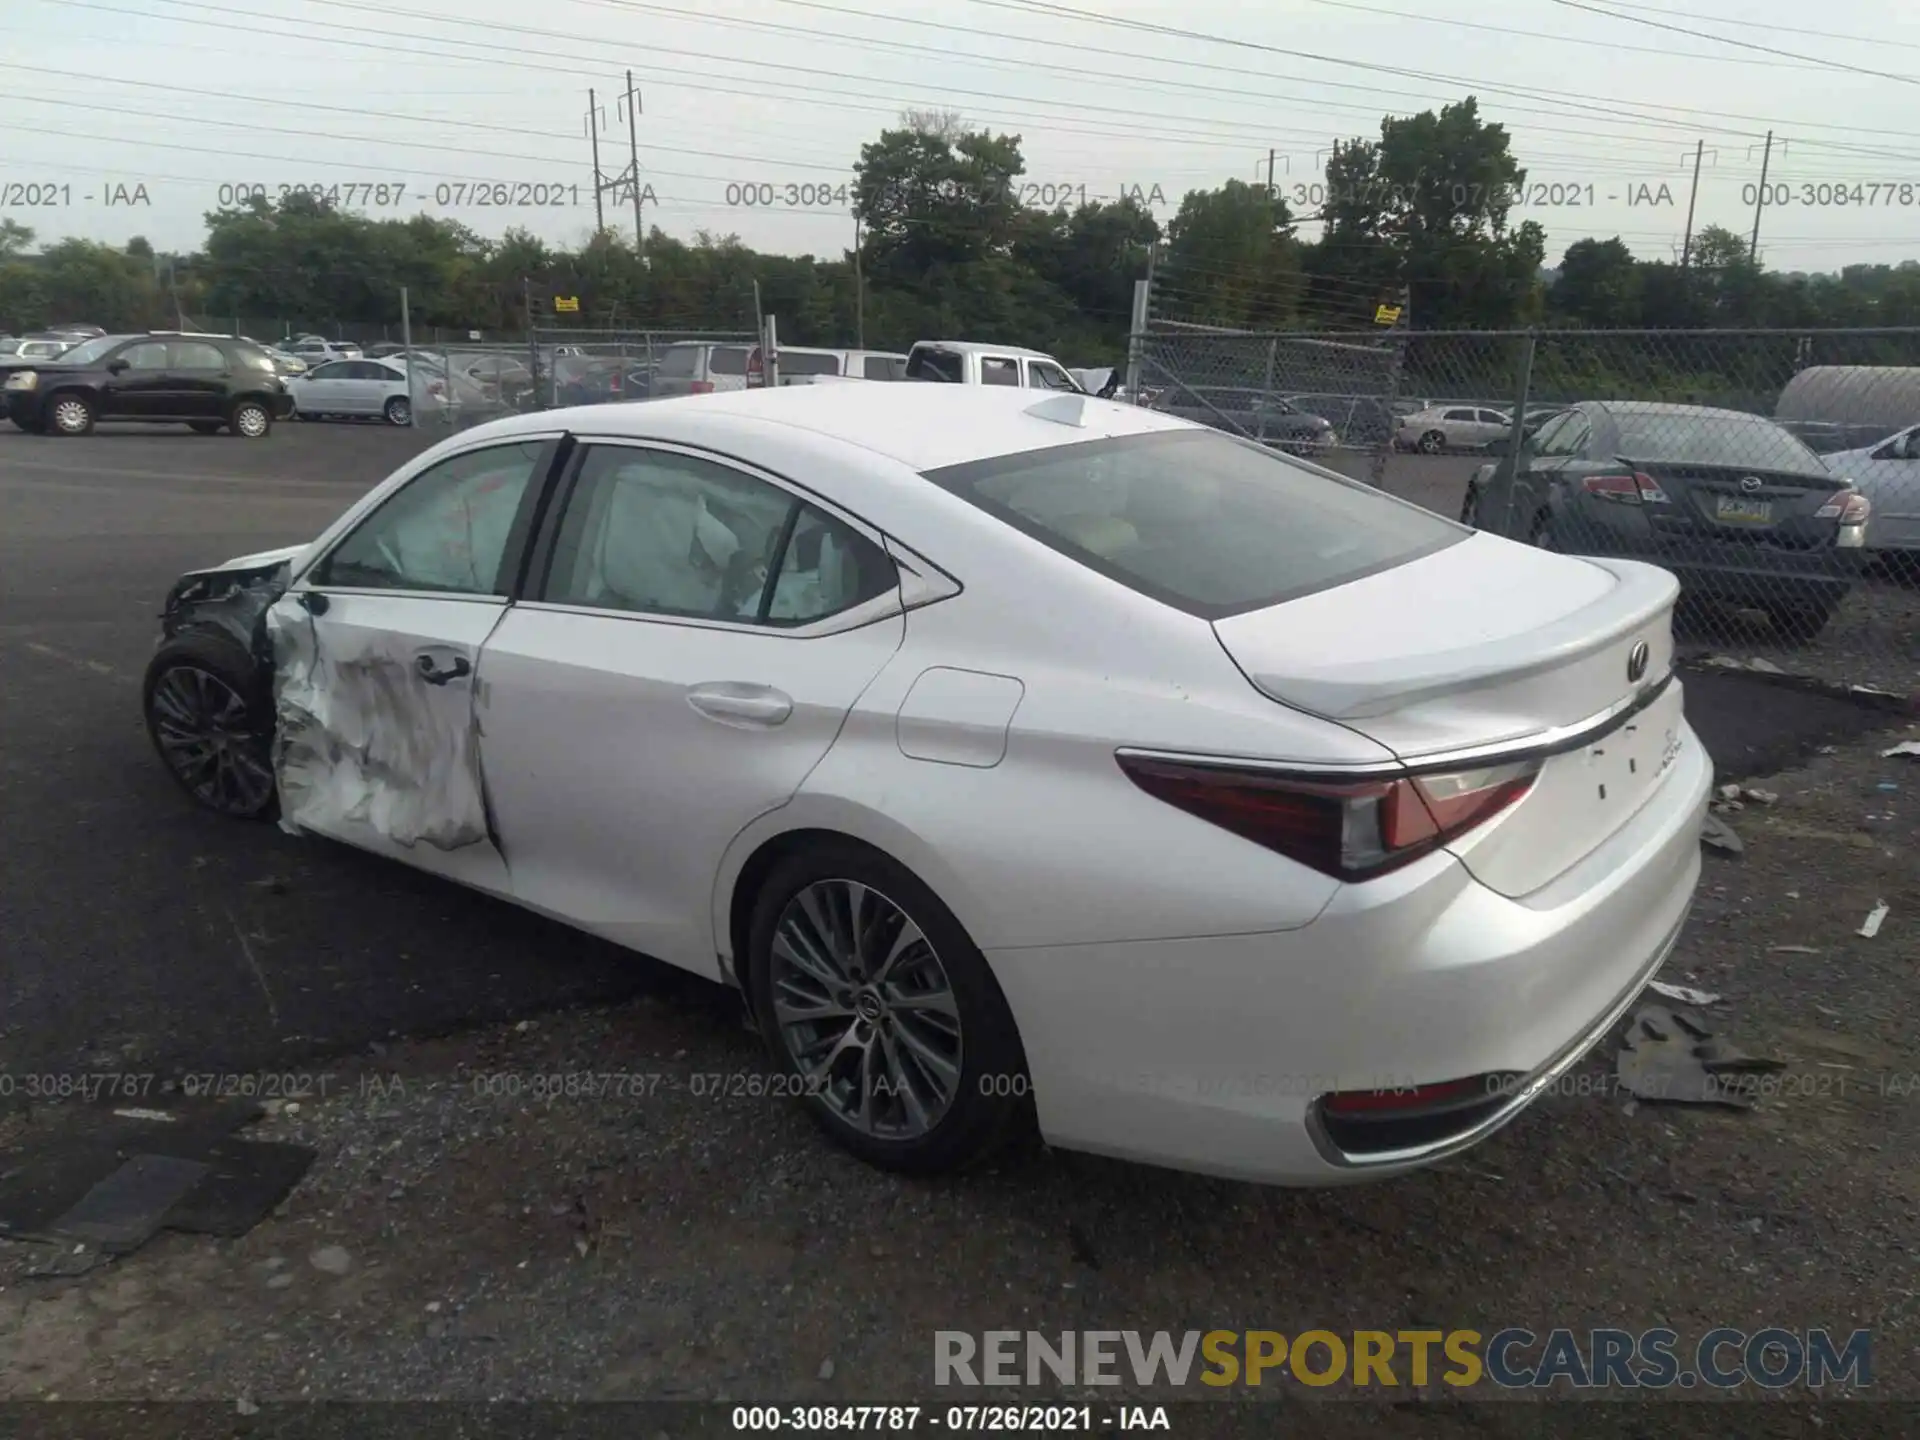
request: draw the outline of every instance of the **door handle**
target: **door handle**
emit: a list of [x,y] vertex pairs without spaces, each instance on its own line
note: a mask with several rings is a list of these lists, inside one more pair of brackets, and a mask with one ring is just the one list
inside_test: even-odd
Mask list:
[[421,652],[416,658],[416,666],[419,674],[426,683],[434,685],[444,685],[457,678],[461,678],[471,674],[472,667],[470,662],[465,656],[455,656],[445,669],[437,669],[433,655]]
[[724,723],[772,727],[783,723],[792,713],[793,703],[790,697],[772,687],[729,682],[718,682],[694,686],[688,693],[688,701],[697,712]]

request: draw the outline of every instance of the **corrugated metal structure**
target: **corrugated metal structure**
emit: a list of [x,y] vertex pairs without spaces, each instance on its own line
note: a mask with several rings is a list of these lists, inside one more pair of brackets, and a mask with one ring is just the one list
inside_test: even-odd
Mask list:
[[1871,427],[1887,433],[1920,421],[1920,367],[1846,365],[1809,367],[1796,373],[1781,391],[1774,418],[1783,421],[1823,422],[1836,425]]

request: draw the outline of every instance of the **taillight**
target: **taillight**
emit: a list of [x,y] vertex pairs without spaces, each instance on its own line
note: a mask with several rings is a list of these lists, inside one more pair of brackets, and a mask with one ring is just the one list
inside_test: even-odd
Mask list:
[[690,383],[690,393],[699,394],[705,394],[714,393],[715,387],[713,381],[695,380]]
[[762,386],[766,384],[765,364],[762,348],[756,347],[750,352],[746,365],[747,384],[752,385],[758,384]]
[[1591,476],[1582,481],[1583,490],[1599,499],[1623,504],[1668,504],[1668,497],[1653,478],[1639,471],[1630,474]]
[[1343,782],[1123,754],[1118,757],[1122,769],[1140,789],[1187,812],[1335,878],[1358,881],[1401,868],[1480,825],[1516,802],[1530,789],[1540,770],[1540,760],[1416,777]]
[[1870,517],[1871,509],[1870,502],[1866,496],[1854,491],[1844,490],[1836,492],[1828,502],[1815,512],[1815,518],[1835,519],[1842,525],[1857,525],[1866,523]]

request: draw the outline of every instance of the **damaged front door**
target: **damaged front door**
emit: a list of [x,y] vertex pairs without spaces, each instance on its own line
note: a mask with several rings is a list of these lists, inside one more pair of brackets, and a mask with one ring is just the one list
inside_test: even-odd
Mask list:
[[551,447],[541,440],[464,451],[428,469],[397,490],[309,569],[267,615],[274,648],[277,731],[275,768],[285,826],[330,836],[491,891],[509,890],[505,862],[492,837],[476,729],[475,702],[482,648],[506,610],[523,518]]

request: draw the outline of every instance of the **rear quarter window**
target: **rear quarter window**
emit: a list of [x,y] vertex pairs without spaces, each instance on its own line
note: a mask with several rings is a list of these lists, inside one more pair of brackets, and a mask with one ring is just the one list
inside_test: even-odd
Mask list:
[[677,345],[666,348],[660,356],[658,372],[662,377],[687,378],[696,376],[700,347],[688,345]]
[[709,360],[709,372],[716,375],[743,376],[747,373],[747,364],[749,353],[745,347],[713,347]]
[[1335,587],[1419,558],[1467,538],[1464,528],[1356,482],[1330,476],[1217,432],[1183,430],[1066,445],[929,471],[926,478],[1069,558],[1144,595],[1211,621]]

